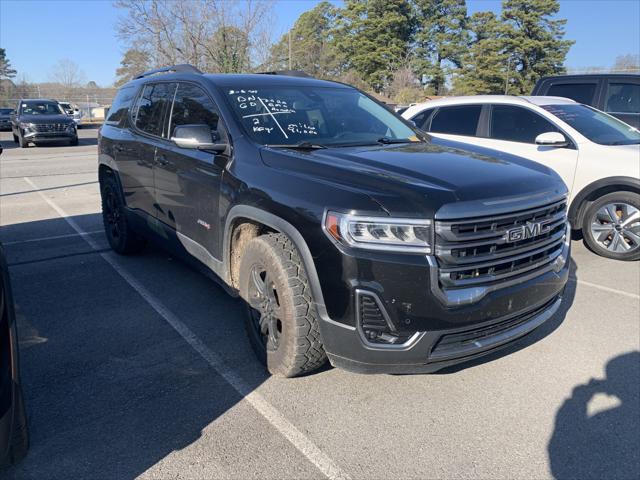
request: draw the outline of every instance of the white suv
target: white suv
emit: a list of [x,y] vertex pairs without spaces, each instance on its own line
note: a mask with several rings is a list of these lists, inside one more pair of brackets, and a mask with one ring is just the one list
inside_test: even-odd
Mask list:
[[575,230],[581,230],[587,246],[602,256],[623,260],[636,260],[640,258],[640,131],[607,114],[569,99],[556,97],[524,97],[489,95],[485,96],[455,97],[427,102],[411,107],[401,115],[405,118],[411,120],[420,128],[435,137],[481,146],[527,158],[543,164],[557,171],[569,188],[570,202],[569,218]]

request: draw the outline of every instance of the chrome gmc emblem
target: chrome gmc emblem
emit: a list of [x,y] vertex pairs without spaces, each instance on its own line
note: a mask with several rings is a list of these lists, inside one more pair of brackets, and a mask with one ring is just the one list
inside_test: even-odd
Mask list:
[[549,222],[526,222],[526,224],[518,227],[507,230],[506,234],[505,234],[507,242],[515,242],[535,237],[546,233],[551,230],[551,226],[547,224]]

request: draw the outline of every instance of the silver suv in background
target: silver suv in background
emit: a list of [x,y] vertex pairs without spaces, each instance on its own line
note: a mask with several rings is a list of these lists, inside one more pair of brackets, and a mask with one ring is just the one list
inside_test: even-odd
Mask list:
[[83,114],[81,110],[77,106],[72,104],[69,102],[59,102],[58,103],[62,109],[66,114],[72,118],[78,129],[81,128],[81,121]]

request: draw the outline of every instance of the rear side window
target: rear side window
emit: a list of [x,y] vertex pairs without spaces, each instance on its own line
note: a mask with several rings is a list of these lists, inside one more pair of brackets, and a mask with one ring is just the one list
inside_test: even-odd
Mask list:
[[640,113],[640,84],[622,83],[610,83],[608,88],[605,106],[605,111],[615,113]]
[[149,134],[160,137],[163,136],[163,130],[165,115],[172,100],[176,85],[175,83],[146,84],[136,103],[134,115],[134,123],[137,128]]
[[542,133],[560,131],[554,125],[536,113],[521,107],[506,105],[494,105],[492,108],[490,138],[494,139],[525,143],[535,143],[535,138]]
[[572,99],[577,102],[589,105],[593,105],[597,84],[595,83],[588,83],[578,84],[568,83],[562,84],[552,84],[545,95],[561,97]]
[[130,107],[132,101],[135,95],[136,90],[134,86],[128,86],[119,90],[110,107],[107,118],[105,122],[106,124],[116,126],[122,126],[124,120]]
[[440,133],[469,136],[476,136],[476,132],[482,108],[482,105],[470,105],[466,106],[461,106],[443,107],[438,109],[431,121],[431,127],[429,131],[435,133]]
[[195,85],[187,83],[179,83],[172,109],[169,130],[169,137],[173,136],[175,127],[181,125],[200,125],[205,124],[211,128],[213,142],[220,140],[221,136],[219,126],[219,116],[213,102],[203,89]]

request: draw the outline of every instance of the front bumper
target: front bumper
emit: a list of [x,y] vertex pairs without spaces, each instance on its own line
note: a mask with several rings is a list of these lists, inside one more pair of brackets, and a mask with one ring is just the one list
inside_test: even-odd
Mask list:
[[24,133],[23,138],[28,141],[36,143],[45,142],[53,142],[65,140],[74,140],[77,136],[77,131],[53,132],[33,132],[29,131]]
[[[528,334],[549,320],[559,309],[569,273],[570,242],[566,241],[561,255],[554,263],[553,268],[547,268],[532,277],[526,277],[517,283],[507,284],[486,293],[475,303],[458,307],[442,306],[442,299],[434,303],[436,296],[428,285],[432,276],[428,273],[423,276],[424,304],[420,311],[420,318],[406,318],[420,327],[404,344],[392,346],[373,344],[366,341],[358,327],[341,322],[334,321],[326,317],[321,320],[320,327],[325,349],[332,365],[351,371],[362,373],[429,373],[483,356],[505,347]],[[415,289],[405,285],[389,285],[375,294],[382,297],[385,291],[406,292],[405,298]],[[389,309],[394,321],[399,321],[392,306],[402,304],[401,292],[392,302],[381,301],[382,306]],[[372,288],[370,281],[367,288]]]

